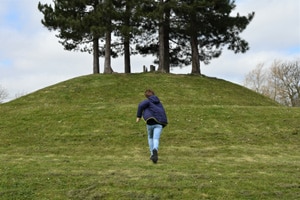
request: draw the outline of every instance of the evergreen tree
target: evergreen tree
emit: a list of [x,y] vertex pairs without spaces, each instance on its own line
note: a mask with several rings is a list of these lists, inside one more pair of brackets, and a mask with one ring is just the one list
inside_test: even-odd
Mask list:
[[138,44],[136,48],[140,54],[144,55],[151,54],[157,57],[154,61],[154,63],[158,64],[158,71],[165,72],[169,72],[170,61],[169,60],[170,55],[169,54],[169,43],[170,9],[168,6],[169,0],[160,0],[156,1],[150,0],[145,0],[142,8],[143,12],[143,21],[140,28],[145,32],[138,38]]
[[130,56],[138,53],[132,48],[131,49],[131,44],[135,44],[136,42],[135,38],[143,32],[139,29],[139,25],[142,19],[141,6],[143,4],[143,0],[120,0],[115,2],[115,7],[117,11],[117,16],[114,22],[116,25],[115,36],[117,36],[117,40],[114,42],[113,47],[119,55],[124,55],[124,73],[130,73],[131,71]]
[[[245,40],[241,39],[239,35],[247,26],[255,15],[252,13],[247,16],[231,16],[230,14],[235,7],[234,1],[224,0],[213,0],[215,1],[207,0],[204,1],[190,0],[178,1],[180,7],[174,8],[177,18],[176,23],[174,25],[176,31],[174,34],[179,33],[177,36],[179,47],[181,46],[186,52],[180,55],[185,55],[183,63],[187,64],[192,63],[192,69],[191,73],[196,74],[201,74],[200,67],[200,61],[207,63],[213,58],[220,57],[223,47],[228,44],[228,49],[232,50],[236,53],[242,52],[243,53],[249,49],[248,44]],[[189,42],[189,47],[184,46]]]
[[[220,56],[224,46],[228,45],[228,49],[232,50],[236,53],[245,52],[249,49],[248,43],[238,35],[244,30],[254,17],[254,12],[246,16],[240,16],[238,13],[235,17],[230,15],[235,6],[234,1],[226,0],[160,0],[158,1],[151,1],[146,12],[151,17],[146,19],[153,21],[146,23],[145,29],[149,31],[144,43],[137,46],[140,53],[157,55],[160,64],[158,68],[167,72],[170,66],[174,67],[193,64],[191,73],[196,74],[201,74],[200,67],[200,60],[207,64],[212,59]],[[156,37],[160,39],[152,39]],[[154,62],[158,63],[158,59]]]
[[[54,0],[54,6],[39,3],[38,8],[44,15],[42,22],[49,30],[58,30],[60,42],[67,50],[77,50],[93,52],[94,64],[94,73],[99,73],[99,56],[105,56],[104,73],[112,73],[111,62],[111,57],[115,57],[124,54],[124,61],[125,73],[131,73],[130,59],[130,55],[137,53],[130,46],[136,43],[136,50],[143,55],[151,54],[157,57],[153,62],[159,64],[158,70],[169,73],[171,65],[173,67],[193,64],[191,73],[197,74],[201,74],[200,67],[200,60],[207,64],[212,59],[220,56],[224,46],[236,53],[245,52],[249,49],[248,43],[238,35],[244,30],[254,17],[254,12],[245,17],[238,14],[235,17],[230,14],[235,7],[234,1],[226,0],[130,0]],[[104,38],[103,47],[99,48],[99,39]],[[112,42],[112,33],[115,36]],[[91,48],[90,43],[93,44]]]
[[107,19],[107,12],[103,12],[103,8],[105,8],[101,0],[53,0],[54,5],[48,4],[43,4],[39,2],[38,7],[39,11],[44,14],[44,18],[41,23],[50,30],[57,30],[58,34],[57,37],[61,39],[59,42],[63,45],[66,50],[79,50],[85,52],[93,53],[93,73],[100,73],[99,56],[105,54],[101,52],[99,46],[99,39],[106,37],[104,36],[110,37],[107,33],[110,27],[108,22],[103,19]]

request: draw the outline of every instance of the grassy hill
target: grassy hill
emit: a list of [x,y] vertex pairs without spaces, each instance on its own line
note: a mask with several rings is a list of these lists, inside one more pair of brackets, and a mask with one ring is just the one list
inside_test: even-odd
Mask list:
[[[147,73],[145,74],[132,74],[92,75],[75,78],[43,89],[0,106],[0,199],[300,199],[300,177],[299,173],[300,159],[300,109],[283,107],[265,97],[239,86],[223,80],[197,76]],[[164,103],[170,123],[164,130],[161,139],[158,164],[153,164],[149,159],[145,123],[135,123],[137,104],[144,99],[143,93],[146,88],[152,88]]]

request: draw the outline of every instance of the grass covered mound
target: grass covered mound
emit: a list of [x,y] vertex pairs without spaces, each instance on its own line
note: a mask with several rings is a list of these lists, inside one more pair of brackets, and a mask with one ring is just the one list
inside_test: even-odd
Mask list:
[[[299,167],[300,163],[300,109],[283,107],[265,97],[235,84],[219,79],[197,76],[147,73],[145,74],[135,74],[89,75],[66,81],[43,89],[0,106],[0,199],[300,199]],[[162,132],[158,164],[154,165],[149,159],[146,129],[143,123],[135,123],[137,104],[144,99],[143,93],[146,88],[152,88],[164,104],[170,123]]]

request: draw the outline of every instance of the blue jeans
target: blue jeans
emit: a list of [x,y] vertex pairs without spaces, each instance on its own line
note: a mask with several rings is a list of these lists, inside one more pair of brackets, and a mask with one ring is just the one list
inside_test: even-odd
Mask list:
[[148,139],[148,141],[150,153],[152,156],[152,150],[154,149],[158,150],[159,146],[159,142],[160,136],[162,132],[163,126],[159,124],[154,124],[156,125],[147,125]]

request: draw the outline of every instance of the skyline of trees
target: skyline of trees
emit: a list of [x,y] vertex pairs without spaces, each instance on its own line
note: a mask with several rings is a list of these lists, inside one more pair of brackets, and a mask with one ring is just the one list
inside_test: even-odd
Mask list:
[[66,50],[78,50],[93,54],[93,73],[100,73],[99,56],[105,57],[104,66],[104,73],[112,73],[111,63],[111,59],[123,55],[124,57],[124,73],[131,73],[130,56],[136,54],[147,55],[151,54],[157,57],[153,62],[159,65],[158,71],[169,73],[171,67],[180,67],[188,65],[192,65],[192,74],[201,74],[200,66],[200,62],[207,63],[212,59],[220,56],[222,51],[225,46],[236,53],[245,53],[249,48],[249,44],[238,35],[244,30],[254,17],[254,12],[244,16],[237,15],[232,17],[231,13],[235,8],[235,2],[226,0],[203,1],[191,0],[134,0],[54,0],[52,4],[43,4],[39,2],[38,7],[39,11],[43,13],[44,17],[41,22],[46,27],[51,31],[54,30],[58,31],[57,37]]

